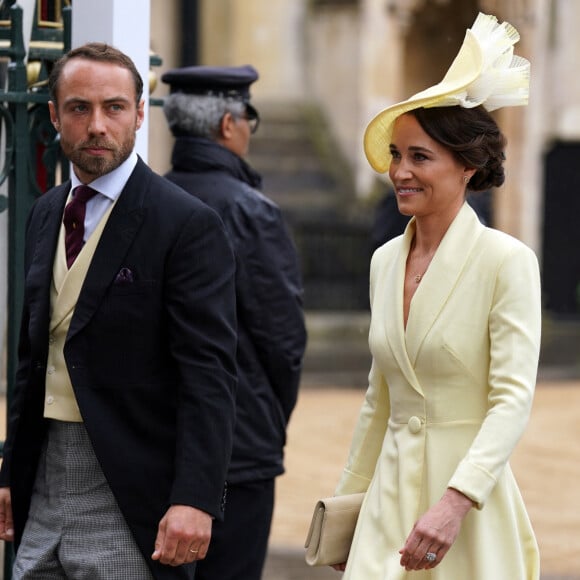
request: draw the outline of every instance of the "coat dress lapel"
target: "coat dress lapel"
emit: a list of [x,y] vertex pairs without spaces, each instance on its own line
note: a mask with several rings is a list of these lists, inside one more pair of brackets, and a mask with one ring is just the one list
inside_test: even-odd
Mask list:
[[387,266],[387,270],[382,275],[385,288],[379,291],[385,296],[390,296],[394,298],[389,300],[386,308],[385,325],[385,331],[389,345],[399,367],[407,380],[418,392],[423,393],[408,355],[405,339],[405,332],[403,314],[403,295],[406,261],[414,231],[414,224],[407,228],[401,239],[401,243],[396,258]]
[[[484,229],[477,216],[468,204],[465,202],[444,236],[411,301],[405,336],[406,340],[406,348],[411,364],[415,365],[424,339],[439,315],[453,291],[459,279],[476,242]],[[407,245],[407,251],[402,259],[406,260],[408,250],[414,231],[414,223],[409,225],[405,233]]]

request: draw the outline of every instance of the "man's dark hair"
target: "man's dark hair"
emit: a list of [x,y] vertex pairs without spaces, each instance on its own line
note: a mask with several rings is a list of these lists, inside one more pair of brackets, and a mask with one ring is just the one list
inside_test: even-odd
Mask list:
[[57,99],[58,85],[63,69],[68,62],[74,59],[81,59],[114,64],[126,69],[130,72],[134,80],[137,105],[140,102],[143,91],[143,81],[132,59],[119,50],[107,44],[103,43],[93,42],[81,46],[70,51],[58,60],[54,65],[50,73],[48,85],[50,98],[56,105]]

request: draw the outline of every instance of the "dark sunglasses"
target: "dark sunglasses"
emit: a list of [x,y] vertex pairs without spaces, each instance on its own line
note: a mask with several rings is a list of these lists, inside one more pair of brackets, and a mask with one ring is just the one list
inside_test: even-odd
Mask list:
[[259,114],[255,108],[250,105],[246,105],[245,112],[243,117],[248,123],[250,128],[251,134],[255,134],[259,126],[260,120]]

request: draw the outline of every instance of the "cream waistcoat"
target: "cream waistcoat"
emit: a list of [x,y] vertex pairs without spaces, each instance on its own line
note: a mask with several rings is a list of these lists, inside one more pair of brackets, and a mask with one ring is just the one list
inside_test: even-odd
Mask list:
[[49,347],[45,385],[46,389],[44,411],[44,417],[64,421],[83,422],[74,393],[64,357],[64,345],[76,304],[84,281],[98,242],[114,204],[112,204],[101,219],[94,232],[87,241],[70,269],[66,266],[65,237],[64,225],[61,228],[53,268],[53,278],[51,288],[51,316],[49,332]]

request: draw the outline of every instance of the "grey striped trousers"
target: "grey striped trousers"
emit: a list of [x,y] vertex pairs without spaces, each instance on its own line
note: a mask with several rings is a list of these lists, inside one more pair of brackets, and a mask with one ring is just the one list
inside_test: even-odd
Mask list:
[[57,421],[50,421],[47,440],[39,463],[29,515],[14,564],[13,580],[61,580],[65,579],[84,580],[153,580],[152,575],[121,513],[95,456],[90,440],[83,424]]

